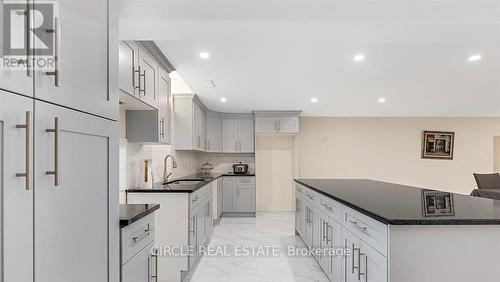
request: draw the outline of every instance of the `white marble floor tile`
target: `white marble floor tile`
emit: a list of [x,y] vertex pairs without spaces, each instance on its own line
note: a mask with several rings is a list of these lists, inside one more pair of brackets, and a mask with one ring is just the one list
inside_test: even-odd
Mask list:
[[[286,212],[267,212],[265,213],[257,213],[256,218],[223,218],[219,224],[214,229],[208,246],[225,246],[231,256],[203,256],[188,281],[199,282],[266,282],[329,281],[313,257],[307,256],[290,257],[285,254],[287,246],[305,247],[304,243],[294,232],[294,213]],[[235,249],[239,246],[275,246],[283,248],[279,256],[233,256]]]

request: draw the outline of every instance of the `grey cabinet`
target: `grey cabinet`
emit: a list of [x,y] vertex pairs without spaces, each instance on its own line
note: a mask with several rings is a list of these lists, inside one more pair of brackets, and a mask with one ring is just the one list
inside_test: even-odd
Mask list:
[[159,104],[158,89],[158,64],[152,56],[148,53],[144,47],[139,46],[139,93],[140,99],[149,105],[157,109]]
[[[118,247],[116,253],[110,252],[110,244],[116,244],[118,233],[117,199],[113,200],[117,196],[118,162],[118,123],[35,100],[34,131],[34,181],[36,185],[34,192],[34,239],[35,281],[66,281],[70,276],[73,281],[107,281],[110,273],[108,263],[118,263]],[[93,177],[81,177],[86,174]]]
[[137,42],[131,41],[120,41],[119,52],[119,86],[120,90],[134,97],[139,98],[139,77],[140,73],[139,66],[139,46]]
[[342,228],[340,224],[329,217],[325,214],[319,211],[317,222],[318,220],[319,239],[318,248],[325,251],[323,254],[318,256],[318,261],[323,270],[328,277],[332,281],[342,281],[342,276],[343,272],[342,267],[342,258],[335,255],[330,255],[330,250],[334,250],[338,247],[343,245],[341,236],[342,232]]
[[176,149],[181,150],[188,150],[207,151],[207,141],[205,133],[206,121],[206,109],[199,99],[194,95],[187,95],[184,94],[180,95],[174,95],[175,111],[175,139]]
[[33,100],[21,96],[8,93],[0,90],[0,181],[2,190],[0,194],[0,213],[2,220],[0,224],[0,238],[3,243],[1,249],[1,256],[3,275],[3,281],[33,281],[33,233],[33,172],[32,159],[33,153],[32,149],[33,139],[32,135],[33,125]]
[[153,274],[155,270],[153,265],[156,258],[151,256],[151,248],[155,245],[152,243],[142,250],[135,256],[129,261],[121,267],[121,282],[150,282],[152,278]]
[[206,115],[204,110],[199,103],[195,102],[193,104],[193,132],[194,148],[201,151],[205,151],[206,149],[206,144],[207,146],[205,135],[205,123]]
[[[44,30],[48,33],[54,35],[55,51],[49,56],[55,61],[51,66],[35,69],[34,76],[34,96],[38,99],[118,121],[118,103],[117,78],[115,72],[107,72],[118,68],[118,56],[117,51],[119,43],[114,32],[117,24],[112,18],[116,17],[115,7],[110,8],[109,5],[113,5],[114,1],[90,0],[83,1],[73,0],[59,0],[57,4],[58,14],[52,26]],[[45,44],[40,40],[33,40],[34,56],[41,56],[41,50],[45,50]],[[40,9],[39,5],[47,5],[42,2],[34,1],[34,9]]]
[[254,123],[253,119],[222,119],[222,144],[223,152],[230,153],[253,153],[255,150],[255,146]]
[[221,152],[222,150],[222,123],[221,119],[214,117],[207,117],[207,133],[206,131],[207,139],[207,151],[210,152]]
[[299,133],[299,119],[300,111],[254,111],[255,117],[255,134],[295,134]]
[[159,121],[158,119],[159,141],[160,143],[169,144],[171,143],[171,121],[170,117],[171,113],[170,107],[171,87],[171,81],[168,72],[161,68],[159,68],[159,85],[158,89],[159,95]]
[[255,177],[243,176],[239,177],[232,176],[227,177],[223,177],[222,186],[222,211],[227,213],[232,212],[255,212]]

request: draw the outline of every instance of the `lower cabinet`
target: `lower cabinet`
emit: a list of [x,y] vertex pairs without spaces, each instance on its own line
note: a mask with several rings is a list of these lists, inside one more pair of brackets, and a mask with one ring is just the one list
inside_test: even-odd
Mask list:
[[237,212],[241,212],[254,213],[256,209],[255,206],[255,199],[256,195],[255,184],[255,176],[228,176],[223,178],[222,183],[222,212],[228,213]]
[[[295,230],[305,243],[308,248],[313,251],[313,255],[330,281],[349,282],[388,282],[388,258],[383,255],[385,249],[380,239],[386,226],[380,223],[374,223],[372,219],[354,212],[350,209],[297,183],[296,193]],[[350,255],[340,256],[334,252],[341,248],[349,251]],[[346,224],[338,220],[347,220]],[[370,238],[374,241],[369,245]],[[336,214],[341,212],[343,216]],[[363,235],[355,235],[357,232]]]
[[152,243],[142,250],[134,257],[129,261],[121,267],[121,282],[147,282],[151,281],[152,275],[155,270],[153,266],[154,262],[156,258],[151,256],[151,248],[155,245]]

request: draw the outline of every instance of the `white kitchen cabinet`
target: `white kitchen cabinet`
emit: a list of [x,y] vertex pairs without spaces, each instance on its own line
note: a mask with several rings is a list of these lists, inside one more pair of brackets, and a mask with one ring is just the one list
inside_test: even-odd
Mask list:
[[[109,253],[110,244],[115,244],[118,239],[118,232],[117,201],[118,155],[118,127],[117,123],[36,100],[35,104],[34,161],[34,180],[36,184],[34,209],[35,281],[67,281],[69,276],[74,281],[107,281],[109,273],[108,263],[119,263],[114,253]],[[92,177],[85,177],[86,173]]]
[[1,256],[3,275],[3,281],[33,281],[33,229],[33,174],[32,159],[33,153],[32,148],[33,140],[32,136],[33,124],[33,100],[21,96],[8,93],[0,90],[0,181],[2,189],[0,196],[0,210],[2,221],[0,227],[0,238],[3,243],[2,248],[3,255]]
[[342,232],[343,243],[344,249],[349,249],[351,256],[344,256],[345,270],[345,282],[351,282],[360,281],[363,272],[360,273],[360,254],[361,240],[343,227]]
[[158,108],[159,104],[158,83],[158,74],[159,68],[158,64],[152,56],[148,53],[144,47],[139,46],[139,93],[140,99],[146,103],[154,108]]
[[[0,67],[0,89],[1,89],[31,97],[33,96],[33,70],[28,68],[25,70],[20,70],[16,68]],[[24,35],[25,44],[33,41],[33,34],[27,32],[30,25],[27,16],[22,14],[11,13],[12,21],[16,24],[12,26],[16,32]],[[4,15],[4,10],[3,3],[18,3],[25,6],[26,9],[31,5],[29,1],[17,1],[15,2],[3,0],[0,3],[0,15]],[[0,38],[4,39],[6,38],[3,16],[0,22]],[[4,52],[3,41],[0,45],[0,60],[4,61],[4,59],[10,62],[11,59],[3,56]],[[25,56],[17,58],[24,61],[31,59],[31,51],[31,49]]]
[[194,95],[180,94],[182,95],[174,95],[175,111],[175,142],[177,150],[188,150],[207,151],[207,141],[205,136],[206,118],[206,109],[199,99]]
[[193,103],[193,127],[194,125],[193,136],[194,144],[195,149],[202,151],[205,151],[206,140],[205,137],[205,115],[204,111],[201,106],[197,103]]
[[364,274],[362,277],[361,281],[366,282],[377,282],[381,281],[383,282],[388,281],[388,259],[378,252],[369,245],[362,241],[360,250],[363,255],[360,263],[361,270]]
[[146,247],[142,250],[128,262],[122,266],[121,271],[121,282],[150,282],[155,271],[154,266],[154,261],[156,258],[151,256],[151,248],[155,245],[152,243]]
[[254,111],[255,119],[255,134],[295,134],[299,133],[299,119],[300,111]]
[[139,67],[139,46],[137,42],[131,41],[120,41],[119,54],[119,86],[120,90],[134,97],[139,98],[139,76],[140,72]]
[[213,117],[208,117],[207,120],[207,151],[210,152],[221,152],[222,150],[221,143],[222,145],[222,124],[221,119]]
[[[342,232],[342,228],[340,224],[326,215],[320,212],[319,215],[319,248],[326,250],[336,250],[338,247],[343,245],[341,236]],[[318,257],[319,262],[325,273],[329,277],[330,281],[342,281],[342,276],[343,272],[342,267],[342,258],[338,257],[335,255],[331,255],[327,254]]]
[[171,136],[170,107],[171,85],[171,81],[168,72],[161,68],[159,68],[159,85],[158,89],[159,95],[159,129],[158,127],[159,135],[159,139],[160,143],[169,144],[171,143]]
[[[112,19],[115,15],[115,10],[108,7],[113,1],[91,0],[82,1],[76,0],[59,0],[57,4],[58,13],[51,29],[45,29],[47,33],[53,34],[55,43],[54,53],[49,56],[54,59],[54,64],[46,68],[39,68],[35,70],[34,96],[38,99],[107,118],[118,120],[118,91],[115,91],[115,73],[108,71],[118,68],[118,55],[116,51],[119,47],[118,42],[115,38],[115,28]],[[38,57],[45,46],[41,40],[33,40],[34,50],[34,55]],[[38,5],[46,5],[35,0],[34,9],[39,9]],[[111,22],[112,26],[108,26]]]
[[253,153],[255,150],[255,146],[254,123],[253,119],[222,119],[222,138],[223,152],[228,153]]

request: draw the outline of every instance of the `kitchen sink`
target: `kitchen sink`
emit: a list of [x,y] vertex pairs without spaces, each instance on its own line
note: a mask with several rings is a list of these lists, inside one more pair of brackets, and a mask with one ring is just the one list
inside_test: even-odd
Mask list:
[[187,180],[182,180],[170,181],[163,184],[166,185],[180,185],[184,186],[189,185],[195,185],[200,183],[204,181],[203,180],[197,179],[189,179]]

